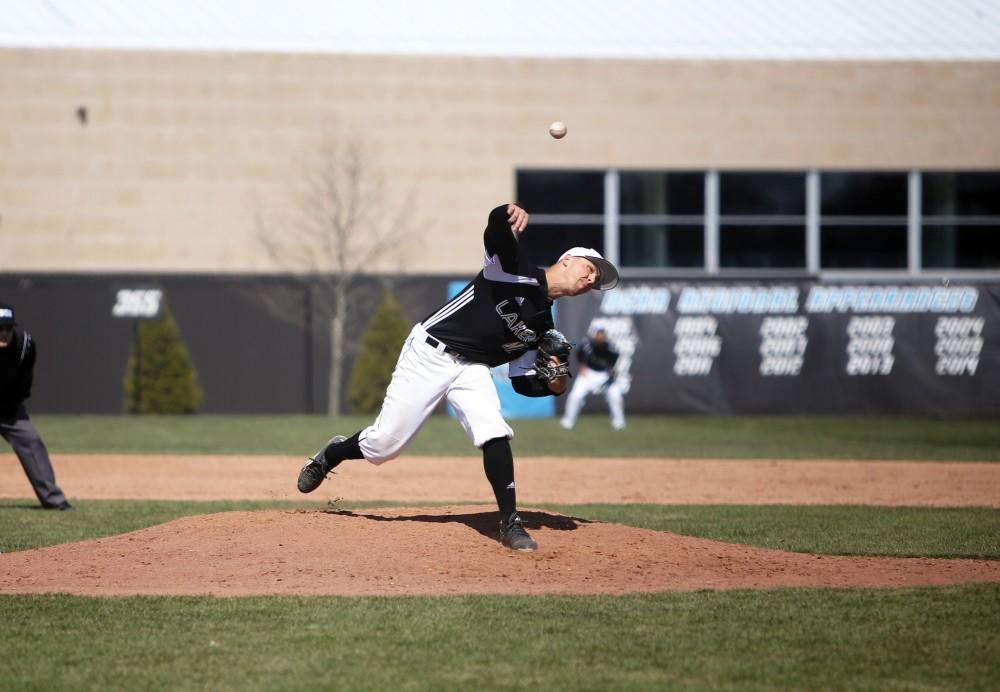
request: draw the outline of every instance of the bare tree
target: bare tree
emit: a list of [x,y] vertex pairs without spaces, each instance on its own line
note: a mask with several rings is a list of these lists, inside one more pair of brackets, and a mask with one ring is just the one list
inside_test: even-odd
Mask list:
[[[383,177],[370,150],[361,138],[354,137],[328,141],[317,153],[316,164],[299,180],[293,181],[294,197],[288,220],[282,223],[266,222],[258,216],[257,240],[275,264],[308,284],[305,289],[308,296],[313,286],[331,308],[330,327],[331,366],[328,387],[330,416],[339,416],[346,350],[344,340],[349,305],[363,275],[370,270],[377,259],[384,266],[387,258],[399,258],[408,223],[409,195],[393,204],[388,197]],[[273,313],[300,323],[311,318],[311,309],[300,305],[290,310],[281,296],[265,296]]]

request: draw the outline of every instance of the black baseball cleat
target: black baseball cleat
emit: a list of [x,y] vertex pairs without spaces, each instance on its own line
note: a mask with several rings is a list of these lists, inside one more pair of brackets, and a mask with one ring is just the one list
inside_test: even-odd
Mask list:
[[43,508],[47,510],[70,511],[75,511],[75,508],[67,501],[63,501],[62,503],[55,505],[43,505]]
[[538,546],[537,542],[533,540],[523,527],[522,518],[515,512],[505,521],[501,519],[500,526],[501,544],[511,549],[522,552],[533,552],[537,550]]
[[338,435],[330,439],[309,461],[300,471],[297,484],[299,492],[308,493],[313,491],[319,487],[335,464],[331,465],[327,460],[325,454],[327,447],[332,444],[345,441],[347,437]]

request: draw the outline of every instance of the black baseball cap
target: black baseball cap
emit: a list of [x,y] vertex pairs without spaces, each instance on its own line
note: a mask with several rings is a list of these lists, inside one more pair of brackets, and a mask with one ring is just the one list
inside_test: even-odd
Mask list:
[[14,326],[16,325],[14,309],[9,305],[0,303],[0,327],[10,326]]

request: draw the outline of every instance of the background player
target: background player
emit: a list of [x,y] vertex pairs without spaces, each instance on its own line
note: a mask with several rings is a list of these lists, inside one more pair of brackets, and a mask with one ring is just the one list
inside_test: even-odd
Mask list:
[[520,250],[519,238],[528,226],[528,213],[510,203],[491,210],[484,236],[485,253],[482,270],[461,292],[414,327],[403,346],[379,414],[374,423],[348,438],[336,435],[299,471],[298,488],[303,494],[317,489],[331,469],[346,459],[365,459],[377,465],[399,456],[443,399],[455,409],[459,421],[475,446],[482,449],[486,475],[493,489],[500,512],[501,543],[514,550],[532,551],[538,548],[517,515],[512,452],[509,442],[514,433],[503,418],[490,368],[507,362],[514,391],[529,397],[563,394],[567,385],[569,344],[554,328],[551,305],[558,298],[613,288],[618,282],[618,270],[593,249],[576,247],[565,252],[556,263],[545,269],[532,265]]
[[36,356],[36,345],[29,332],[16,328],[15,315],[12,306],[0,303],[0,435],[10,443],[38,498],[44,508],[64,511],[73,509],[56,483],[50,459],[45,445],[30,418],[23,402],[30,397]]
[[607,339],[607,331],[603,328],[598,328],[592,337],[585,342],[577,353],[580,367],[572,388],[567,398],[564,414],[560,422],[561,426],[568,430],[573,428],[588,395],[603,392],[609,407],[613,430],[623,430],[625,425],[623,394],[616,380],[615,368],[619,355]]

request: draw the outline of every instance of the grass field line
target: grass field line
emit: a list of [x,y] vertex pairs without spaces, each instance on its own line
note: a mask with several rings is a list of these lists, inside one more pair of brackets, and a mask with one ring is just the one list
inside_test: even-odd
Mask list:
[[[529,457],[516,460],[516,477],[519,499],[525,503],[765,504],[960,507],[1000,507],[1000,464],[959,462],[749,460]],[[297,456],[60,454],[54,456],[57,479],[71,499],[245,500],[345,500],[357,502],[388,500],[418,504],[428,502],[490,502],[493,498],[478,457],[404,457],[379,467],[360,461],[344,463],[318,491],[306,497],[296,492],[295,479],[303,460]],[[31,490],[13,454],[0,455],[0,498],[28,498]]]
[[[867,416],[629,416],[627,430],[617,435],[611,430],[607,414],[582,415],[573,431],[563,430],[553,418],[513,420],[515,436],[512,442],[516,456],[576,456],[592,458],[760,459],[922,460],[927,461],[1000,461],[1000,425],[995,417],[971,419],[911,418]],[[231,416],[209,415],[181,416],[113,416],[39,415],[33,419],[52,453],[258,454],[308,456],[335,433],[349,434],[372,423],[369,416]],[[476,453],[462,427],[447,415],[431,415],[406,452],[415,456],[468,456]]]

